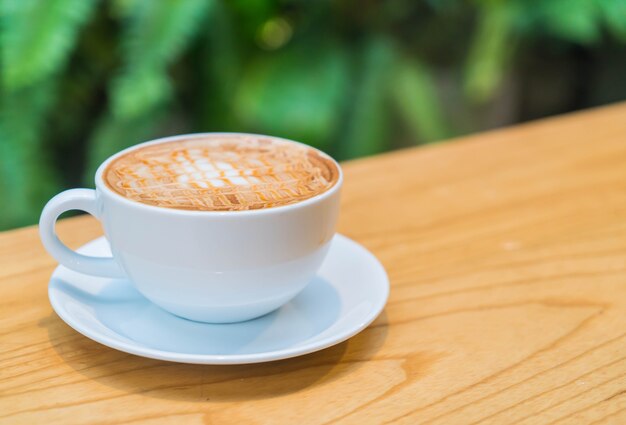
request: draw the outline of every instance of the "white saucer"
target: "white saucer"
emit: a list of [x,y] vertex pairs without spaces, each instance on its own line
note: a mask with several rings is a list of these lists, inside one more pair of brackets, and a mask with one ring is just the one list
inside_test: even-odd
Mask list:
[[[338,234],[317,276],[296,298],[278,310],[255,320],[233,324],[207,324],[185,320],[164,311],[143,298],[127,280],[99,278],[81,274],[60,266],[53,272],[49,287],[49,298],[56,313],[70,326],[84,335],[107,346],[140,356],[176,362],[204,364],[237,364],[263,362],[293,357],[320,350],[344,341],[367,327],[381,312],[388,298],[389,284],[385,270],[375,257],[359,244]],[[103,236],[83,246],[78,251],[85,254],[100,256],[110,255],[108,243]]]

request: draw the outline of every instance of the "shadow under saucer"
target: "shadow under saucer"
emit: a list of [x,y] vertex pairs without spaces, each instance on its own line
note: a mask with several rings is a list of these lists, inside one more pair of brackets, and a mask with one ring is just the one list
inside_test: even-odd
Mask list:
[[[132,394],[141,394],[146,397],[202,403],[239,401],[265,399],[292,393],[335,380],[360,368],[381,349],[387,336],[387,326],[370,327],[346,341],[323,350],[297,357],[264,363],[235,365],[210,365],[175,363],[131,355],[94,342],[68,327],[56,314],[52,314],[39,322],[39,326],[46,329],[51,345],[66,364],[78,373],[103,385]],[[386,323],[386,315],[384,311],[376,322]]]

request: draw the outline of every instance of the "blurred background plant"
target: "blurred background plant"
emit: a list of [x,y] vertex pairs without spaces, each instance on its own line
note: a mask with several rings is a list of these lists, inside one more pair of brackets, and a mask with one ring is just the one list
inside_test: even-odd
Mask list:
[[180,133],[206,131],[235,131],[265,133],[304,141],[344,160],[396,148],[428,143],[468,133],[619,100],[626,99],[626,2],[622,0],[385,0],[250,0],[0,0],[0,200],[0,229],[34,223],[46,199],[65,187],[92,186],[94,170],[103,159],[120,149],[151,138]]

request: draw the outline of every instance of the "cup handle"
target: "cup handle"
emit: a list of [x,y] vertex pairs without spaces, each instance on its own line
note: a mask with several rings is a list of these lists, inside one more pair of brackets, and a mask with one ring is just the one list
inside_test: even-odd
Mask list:
[[41,240],[48,253],[64,266],[81,273],[104,277],[121,278],[126,276],[113,257],[96,257],[80,254],[70,249],[60,241],[56,234],[55,225],[57,219],[64,212],[71,210],[82,210],[99,219],[96,202],[96,191],[92,189],[70,189],[55,196],[47,203],[42,212],[39,223],[39,232]]

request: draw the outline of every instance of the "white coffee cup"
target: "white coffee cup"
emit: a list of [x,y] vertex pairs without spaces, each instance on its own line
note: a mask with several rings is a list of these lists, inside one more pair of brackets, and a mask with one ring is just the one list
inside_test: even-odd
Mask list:
[[[338,182],[326,192],[297,203],[272,208],[244,211],[192,211],[158,207],[132,201],[111,190],[103,181],[103,173],[109,163],[122,154],[148,145],[208,135],[194,134],[164,138],[134,146],[109,158],[98,168],[95,178],[96,189],[73,189],[62,192],[51,199],[42,211],[39,226],[41,240],[45,248],[59,263],[75,271],[96,276],[129,279],[140,293],[160,307],[178,316],[197,321],[220,323],[243,321],[269,313],[289,301],[311,281],[325,257],[334,234],[338,215],[342,173],[337,163]],[[70,210],[86,211],[102,222],[113,256],[108,258],[85,256],[69,249],[58,238],[55,232],[55,223],[60,214]]]

